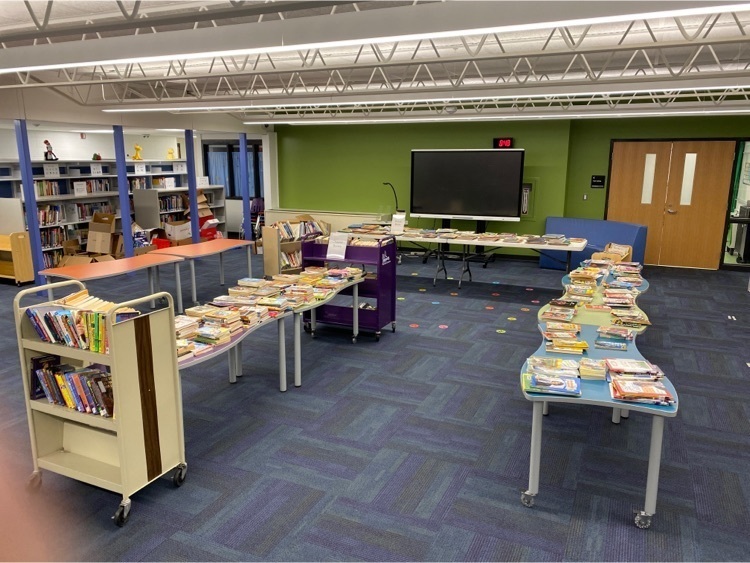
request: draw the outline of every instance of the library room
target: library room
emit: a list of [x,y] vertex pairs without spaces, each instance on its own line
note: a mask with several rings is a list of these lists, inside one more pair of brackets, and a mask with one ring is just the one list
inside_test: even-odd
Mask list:
[[0,304],[0,383],[2,555],[12,561],[746,561],[750,552],[749,423],[750,224],[750,5],[735,2],[515,2],[495,1],[297,2],[68,2],[0,2]]

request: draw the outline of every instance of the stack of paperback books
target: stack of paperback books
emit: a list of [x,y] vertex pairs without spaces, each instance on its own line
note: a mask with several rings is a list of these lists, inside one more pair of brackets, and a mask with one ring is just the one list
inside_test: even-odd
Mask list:
[[578,377],[561,375],[554,376],[543,374],[526,372],[522,374],[523,386],[523,390],[528,393],[552,394],[556,395],[581,396],[581,381]]
[[198,317],[193,317],[186,315],[175,315],[175,331],[177,339],[189,339],[196,335],[199,325]]
[[621,326],[601,326],[597,328],[597,337],[594,344],[596,348],[622,351],[626,351],[628,346],[628,341],[633,340],[634,336],[633,330],[629,328]]
[[581,358],[579,365],[579,374],[582,379],[599,380],[605,380],[607,372],[606,365],[606,360],[602,359]]

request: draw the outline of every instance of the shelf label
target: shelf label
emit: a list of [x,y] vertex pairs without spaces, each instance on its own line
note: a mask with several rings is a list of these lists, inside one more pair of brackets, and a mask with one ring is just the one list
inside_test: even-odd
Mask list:
[[398,234],[403,234],[404,230],[405,222],[405,213],[396,213],[392,215],[392,219],[390,233],[395,235]]
[[333,260],[344,260],[349,237],[349,233],[337,232],[332,232],[329,238],[329,242],[327,250],[326,258]]
[[139,163],[134,165],[134,173],[137,174],[146,174],[146,164],[144,163]]
[[74,195],[79,196],[87,195],[87,183],[84,181],[77,181],[73,183]]
[[92,163],[90,167],[92,177],[93,176],[100,176],[103,174],[102,165],[100,164],[94,164]]
[[199,176],[201,177],[196,177],[196,185],[199,187],[205,187],[210,185],[209,182],[209,178],[206,176]]
[[186,174],[187,172],[187,164],[183,162],[179,162],[181,163],[174,163],[173,166],[173,171],[176,173],[182,174]]
[[60,169],[58,164],[44,164],[43,166],[44,172],[44,176],[48,178],[60,178]]
[[167,189],[174,189],[176,186],[175,182],[175,178],[171,177],[167,177],[165,178],[164,179],[164,187]]

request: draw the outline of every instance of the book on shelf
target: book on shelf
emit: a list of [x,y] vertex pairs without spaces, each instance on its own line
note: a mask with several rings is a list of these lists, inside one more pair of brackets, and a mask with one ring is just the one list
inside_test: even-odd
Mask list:
[[553,376],[543,374],[526,372],[522,374],[523,384],[523,390],[526,392],[557,395],[576,396],[581,396],[581,380],[577,377],[561,375]]
[[29,389],[31,399],[38,399],[46,396],[49,398],[44,388],[44,381],[37,374],[37,370],[47,369],[60,364],[61,359],[59,355],[51,354],[46,354],[41,356],[35,356],[30,358],[30,370],[31,378]]

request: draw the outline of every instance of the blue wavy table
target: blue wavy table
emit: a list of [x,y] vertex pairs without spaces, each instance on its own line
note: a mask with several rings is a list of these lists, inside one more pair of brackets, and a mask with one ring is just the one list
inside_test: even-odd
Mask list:
[[[644,413],[652,416],[652,426],[644,509],[635,515],[635,524],[640,528],[649,528],[656,509],[656,504],[663,437],[664,419],[676,416],[678,409],[678,397],[674,387],[666,376],[662,380],[675,399],[675,404],[668,406],[652,405],[614,400],[611,396],[608,381],[581,379],[582,395],[578,397],[523,392],[523,383],[521,377],[521,389],[526,399],[532,402],[533,407],[528,489],[522,493],[522,503],[531,508],[534,504],[534,499],[538,493],[541,454],[543,414],[547,414],[548,403],[569,403],[613,408],[612,422],[619,423],[621,418],[627,418],[629,411]],[[573,320],[581,325],[581,339],[587,341],[590,347],[583,356],[596,359],[618,358],[645,359],[636,348],[635,340],[629,343],[627,351],[615,351],[594,348],[598,324],[586,324]],[[571,359],[578,357],[568,354],[548,353],[543,342],[533,355]],[[608,313],[591,313],[603,320],[610,317]],[[521,374],[528,368],[525,362]]]

